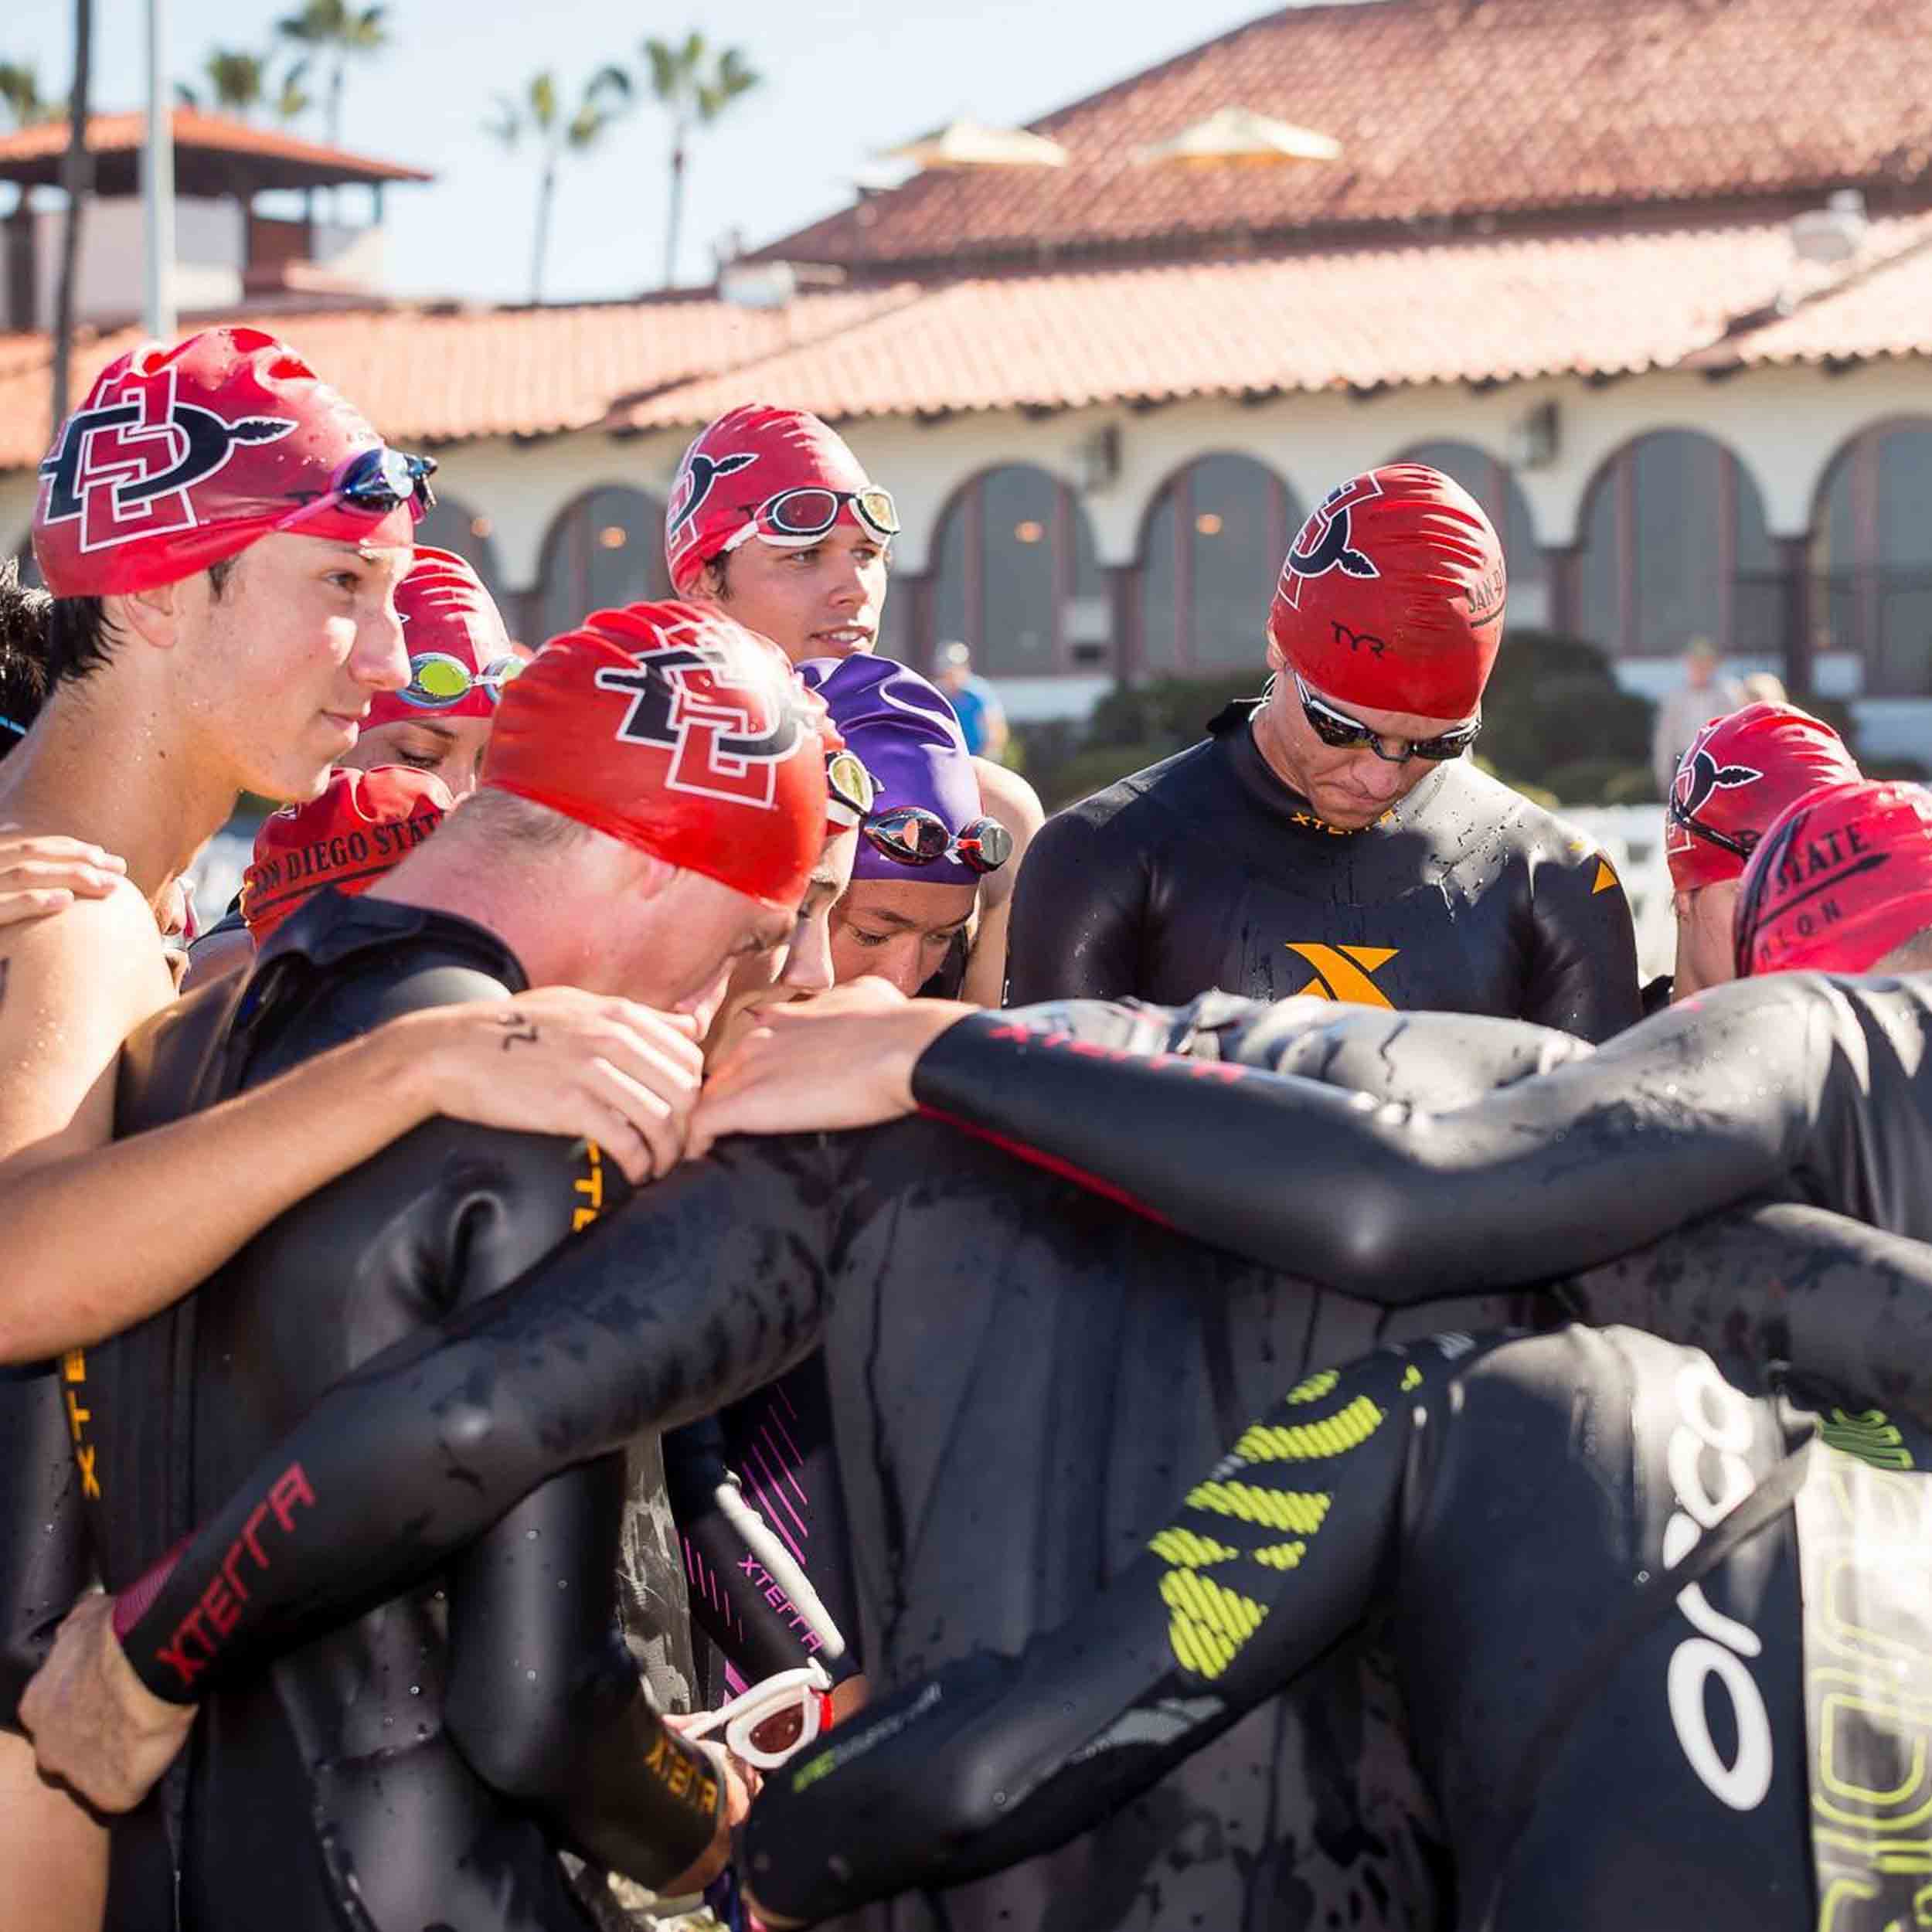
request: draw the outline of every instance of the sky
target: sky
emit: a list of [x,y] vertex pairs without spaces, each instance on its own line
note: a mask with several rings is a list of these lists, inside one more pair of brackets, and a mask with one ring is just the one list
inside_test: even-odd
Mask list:
[[[640,70],[643,41],[697,29],[742,49],[764,81],[693,145],[679,278],[709,281],[713,241],[735,227],[755,247],[849,202],[854,179],[884,149],[964,114],[995,124],[1017,125],[1270,10],[1264,0],[1190,0],[1181,7],[1138,0],[977,0],[945,8],[912,0],[740,1],[729,9],[625,6],[610,0],[391,0],[389,49],[349,70],[341,138],[346,148],[434,170],[434,185],[391,189],[387,213],[389,285],[399,294],[522,301],[529,293],[537,170],[529,151],[509,152],[483,129],[498,92],[521,93],[532,73],[553,66],[569,99],[598,66],[613,63]],[[662,276],[668,200],[667,124],[653,110],[637,107],[590,152],[563,163],[546,281],[546,300],[622,297],[657,284]],[[211,47],[265,48],[294,0],[166,0],[171,73],[191,81]],[[145,57],[143,0],[95,0],[94,104],[98,110],[138,106]],[[33,63],[46,91],[63,94],[71,75],[71,7],[67,0],[9,0],[0,20],[0,59]],[[359,219],[367,197],[350,190],[344,210]],[[319,111],[294,130],[325,138]]]

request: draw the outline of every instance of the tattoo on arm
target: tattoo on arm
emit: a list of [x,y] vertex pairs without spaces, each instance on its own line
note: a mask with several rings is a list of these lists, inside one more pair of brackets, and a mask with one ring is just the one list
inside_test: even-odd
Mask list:
[[[540,1036],[534,1022],[525,1015],[513,1012],[501,1015],[498,1023],[503,1031],[502,1047],[506,1053],[516,1043],[537,1043]],[[4,962],[0,962],[0,999],[4,998]]]

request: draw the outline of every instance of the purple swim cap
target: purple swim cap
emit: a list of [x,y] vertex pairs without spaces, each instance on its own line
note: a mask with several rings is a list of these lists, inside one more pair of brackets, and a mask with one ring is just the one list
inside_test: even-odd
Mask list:
[[[983,814],[978,781],[957,718],[944,694],[918,673],[891,659],[860,653],[841,659],[812,660],[799,665],[800,677],[826,702],[834,726],[881,785],[880,811],[910,804],[935,814],[954,837]],[[910,867],[893,861],[861,838],[854,869],[854,879],[977,886],[980,876],[952,854],[928,865]]]

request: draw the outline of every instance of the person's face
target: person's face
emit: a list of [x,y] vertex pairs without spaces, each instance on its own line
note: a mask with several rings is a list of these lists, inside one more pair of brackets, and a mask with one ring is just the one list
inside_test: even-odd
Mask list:
[[1699,652],[1692,655],[1686,658],[1688,685],[1693,691],[1707,689],[1711,682],[1714,668],[1714,659]]
[[609,990],[662,1011],[689,1013],[696,1017],[701,1036],[713,1022],[732,973],[745,961],[783,944],[796,921],[793,910],[774,908],[699,873],[681,869],[672,872],[655,892],[615,895],[600,915],[600,950],[613,968]]
[[234,764],[240,787],[281,802],[304,800],[318,794],[329,768],[356,749],[362,719],[375,694],[403,688],[410,675],[393,595],[413,559],[409,548],[377,548],[277,532],[260,539],[239,556],[218,597],[205,573],[179,587],[174,634],[190,708],[210,740],[211,750]]
[[[1439,768],[1439,763],[1414,757],[1400,764],[1379,757],[1371,748],[1335,748],[1324,743],[1308,723],[1294,679],[1277,647],[1270,644],[1267,659],[1276,678],[1264,718],[1268,750],[1274,753],[1290,781],[1323,821],[1342,830],[1355,830],[1370,825]],[[1474,714],[1451,719],[1375,709],[1342,702],[1310,686],[1311,692],[1332,709],[1385,736],[1411,742],[1432,738],[1469,723]]]
[[835,904],[850,883],[858,836],[855,828],[828,839],[801,906],[797,921],[784,941],[767,952],[745,956],[736,963],[704,1043],[707,1064],[716,1064],[770,1008],[827,992],[835,983],[830,927]]
[[336,761],[340,766],[364,770],[398,764],[433,774],[440,779],[458,801],[475,791],[493,720],[471,716],[440,717],[427,712],[423,717],[403,719],[362,731],[354,749]]
[[874,649],[887,585],[887,556],[881,539],[845,516],[821,540],[802,550],[776,547],[753,537],[730,553],[721,590],[715,567],[708,569],[702,582],[706,595],[741,623],[777,642],[794,665],[815,658],[842,658]]
[[884,979],[910,997],[944,961],[952,940],[968,926],[975,906],[978,888],[975,885],[934,883],[910,879],[856,880],[834,910],[832,924],[832,957],[835,979],[840,984],[868,975]]
[[1674,1002],[1709,987],[1729,982],[1736,976],[1733,933],[1733,914],[1742,882],[1733,879],[1673,893],[1673,907],[1677,924],[1676,960],[1672,996]]

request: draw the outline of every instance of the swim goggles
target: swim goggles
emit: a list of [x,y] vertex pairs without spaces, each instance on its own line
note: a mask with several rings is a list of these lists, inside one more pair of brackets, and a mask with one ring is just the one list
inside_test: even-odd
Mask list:
[[478,673],[452,654],[437,651],[410,658],[410,682],[395,694],[398,701],[418,709],[440,710],[458,703],[474,691],[480,691],[492,702],[500,702],[502,689],[522,674],[528,660],[512,654],[498,657]]
[[435,460],[379,445],[363,451],[349,459],[338,471],[328,491],[276,527],[291,532],[343,506],[370,518],[380,519],[407,503],[414,519],[419,522],[437,501],[428,480],[438,467]]
[[894,862],[910,867],[928,866],[952,855],[975,873],[987,874],[1004,865],[1012,855],[1012,840],[1009,831],[997,820],[985,816],[970,821],[955,837],[939,816],[922,808],[906,805],[866,817],[862,823],[862,833],[875,849]]
[[726,1745],[737,1757],[762,1770],[775,1770],[832,1726],[829,1675],[817,1662],[781,1672],[756,1684],[714,1712],[706,1713],[682,1730],[686,1740],[698,1740],[722,1730]]
[[826,754],[826,771],[829,794],[828,818],[844,830],[861,825],[874,809],[882,789],[877,780],[856,754],[843,747]]
[[1369,750],[1384,761],[1403,765],[1415,757],[1430,761],[1448,760],[1461,755],[1475,743],[1483,727],[1480,719],[1430,739],[1403,741],[1407,747],[1398,755],[1383,750],[1385,737],[1360,721],[1332,708],[1313,694],[1298,672],[1290,669],[1306,720],[1322,743],[1335,749]]
[[844,492],[818,486],[802,486],[781,492],[743,512],[749,520],[747,528],[733,534],[723,547],[727,552],[736,549],[753,536],[777,547],[802,548],[816,542],[832,530],[842,509],[849,505],[861,526],[883,540],[898,535],[901,527],[890,492],[873,485],[857,492]]
[[1702,839],[1748,862],[1762,837],[1761,832],[1747,830],[1734,837],[1702,824],[1672,798],[1666,808],[1669,820],[1696,838]]

